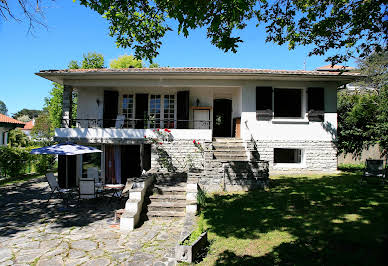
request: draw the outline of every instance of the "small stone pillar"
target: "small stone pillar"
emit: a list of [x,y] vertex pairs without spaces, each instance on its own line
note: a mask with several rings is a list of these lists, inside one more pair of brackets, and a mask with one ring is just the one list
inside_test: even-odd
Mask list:
[[63,95],[62,110],[62,127],[65,128],[69,128],[71,127],[72,111],[72,95],[73,87],[68,85],[64,85]]

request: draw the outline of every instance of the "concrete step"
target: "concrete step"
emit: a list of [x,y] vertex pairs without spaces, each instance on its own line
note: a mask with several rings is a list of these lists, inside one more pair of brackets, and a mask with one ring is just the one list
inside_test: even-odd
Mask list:
[[224,151],[215,151],[213,152],[214,156],[247,156],[246,152],[244,151],[246,150],[241,150],[243,151],[228,151],[230,152]]
[[171,201],[173,202],[155,202],[153,200],[147,207],[149,212],[150,211],[167,211],[184,212],[186,208],[186,203],[185,201],[177,202]]
[[213,145],[216,141],[216,143],[220,142],[227,143],[241,143],[245,142],[241,139],[237,138],[226,138],[220,137],[216,137],[214,138],[213,139]]
[[150,202],[171,202],[176,201],[174,202],[186,201],[186,195],[182,194],[180,195],[165,195],[155,194],[153,195],[152,195],[148,198],[152,201]]
[[241,145],[232,145],[234,146],[228,145],[216,145],[218,146],[213,146],[213,152],[220,151],[232,152],[239,151],[245,151],[245,147]]
[[185,216],[185,212],[169,211],[148,211],[147,214],[148,217],[183,217]]
[[154,185],[154,188],[159,189],[157,190],[168,191],[180,191],[185,192],[186,190],[186,183],[185,185],[175,186],[166,186],[158,184]]

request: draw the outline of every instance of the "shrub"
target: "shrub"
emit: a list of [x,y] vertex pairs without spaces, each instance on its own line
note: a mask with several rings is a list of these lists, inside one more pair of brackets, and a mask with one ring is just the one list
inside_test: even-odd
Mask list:
[[14,147],[13,147],[4,146],[0,147],[0,172],[5,176],[16,177],[22,173],[24,173],[27,164],[26,163],[30,159],[30,155],[28,150],[24,148]]
[[36,171],[41,174],[43,174],[54,167],[56,158],[55,157],[54,155],[34,155],[39,157],[37,158],[36,163]]

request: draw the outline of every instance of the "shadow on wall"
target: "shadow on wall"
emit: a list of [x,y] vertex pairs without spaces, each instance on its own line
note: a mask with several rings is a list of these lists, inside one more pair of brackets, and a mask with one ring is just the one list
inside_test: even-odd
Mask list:
[[[273,185],[269,192],[259,190],[236,194],[216,194],[211,197],[207,198],[207,206],[203,211],[212,238],[220,239],[231,238],[238,240],[252,240],[251,245],[257,245],[256,256],[240,255],[228,248],[222,249],[216,258],[216,265],[357,265],[384,265],[386,261],[386,251],[388,247],[388,228],[386,224],[388,217],[388,206],[386,202],[388,195],[388,186],[378,186],[371,184],[360,187],[359,180],[360,176],[347,174],[339,176],[325,176],[321,178],[299,178],[281,177],[272,181]],[[287,234],[289,239],[278,237],[268,242],[266,236],[280,233]],[[265,251],[264,245],[261,249],[259,244],[266,243],[271,246]],[[253,251],[249,248],[251,255]]]

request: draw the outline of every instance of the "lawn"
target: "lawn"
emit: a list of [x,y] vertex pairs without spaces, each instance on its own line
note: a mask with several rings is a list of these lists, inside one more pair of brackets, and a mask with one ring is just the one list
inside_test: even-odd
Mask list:
[[271,188],[266,191],[255,191],[233,194],[229,193],[209,195],[206,200],[206,206],[203,210],[202,215],[209,233],[210,248],[207,256],[200,264],[205,265],[228,265],[232,264],[245,265],[386,265],[388,248],[388,185],[383,186],[378,182],[360,185],[360,178],[359,173],[344,173],[336,175],[304,176],[280,176],[272,178]]

